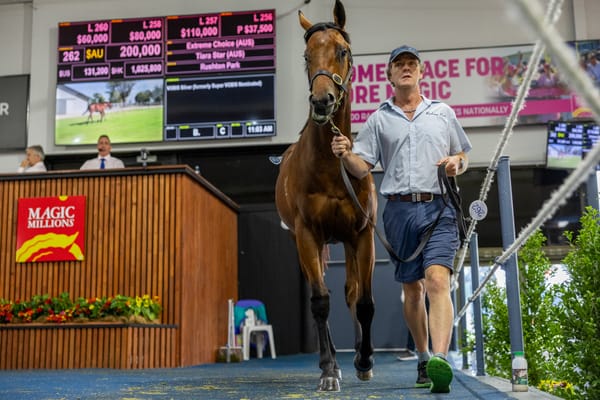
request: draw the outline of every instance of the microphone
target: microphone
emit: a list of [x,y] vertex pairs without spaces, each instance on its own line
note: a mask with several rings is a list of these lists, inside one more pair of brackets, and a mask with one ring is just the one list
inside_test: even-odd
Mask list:
[[142,166],[145,167],[147,166],[148,157],[148,153],[146,149],[144,148],[142,148],[140,152],[140,159],[142,162]]
[[157,161],[157,156],[151,156],[149,151],[147,149],[143,148],[140,150],[140,154],[136,159],[137,162],[142,164],[143,167],[147,167],[148,163],[152,163]]

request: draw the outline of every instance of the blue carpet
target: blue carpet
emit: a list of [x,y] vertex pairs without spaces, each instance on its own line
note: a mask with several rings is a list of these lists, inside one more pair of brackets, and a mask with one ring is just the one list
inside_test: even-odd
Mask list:
[[337,353],[343,376],[340,393],[322,393],[315,391],[320,374],[317,354],[304,354],[252,360],[240,363],[209,364],[186,368],[141,370],[119,370],[103,369],[0,371],[0,400],[37,400],[115,399],[127,400],[150,399],[203,399],[216,400],[225,399],[248,400],[275,399],[316,399],[339,400],[368,399],[481,399],[490,400],[511,399],[508,395],[456,369],[451,394],[431,394],[428,389],[417,389],[413,387],[416,376],[416,361],[398,361],[393,352],[375,353],[374,379],[365,382],[357,379],[352,364],[353,353]]

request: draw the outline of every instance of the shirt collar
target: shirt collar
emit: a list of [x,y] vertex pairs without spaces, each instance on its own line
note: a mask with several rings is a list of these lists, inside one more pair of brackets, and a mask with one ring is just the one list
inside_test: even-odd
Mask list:
[[[393,100],[394,96],[391,96],[382,103],[379,107],[380,108],[391,108],[395,107]],[[422,101],[423,104],[427,107],[428,107],[432,104],[441,102],[437,100],[432,100],[425,97],[425,96],[421,95]]]

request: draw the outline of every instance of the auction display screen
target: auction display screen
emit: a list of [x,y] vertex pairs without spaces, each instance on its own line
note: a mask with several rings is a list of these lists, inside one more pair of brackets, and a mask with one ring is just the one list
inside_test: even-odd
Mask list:
[[581,162],[600,140],[600,126],[594,121],[549,121],[547,125],[547,156],[546,165],[548,168],[571,169],[577,168]]
[[112,142],[176,141],[181,140],[238,138],[275,135],[275,10],[259,10],[207,14],[59,23],[58,32],[56,144],[95,144],[97,125],[119,121],[119,126],[128,126],[129,132],[120,131],[117,125],[110,129]]

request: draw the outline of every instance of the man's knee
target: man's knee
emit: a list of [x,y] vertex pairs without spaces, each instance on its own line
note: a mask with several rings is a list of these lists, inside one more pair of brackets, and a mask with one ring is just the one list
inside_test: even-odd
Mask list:
[[403,283],[404,299],[405,303],[413,305],[418,304],[424,301],[425,295],[425,288],[422,280],[410,283]]
[[449,292],[450,288],[450,270],[446,267],[439,265],[432,265],[427,268],[425,275],[425,285],[427,293],[431,295],[437,293],[445,293]]

